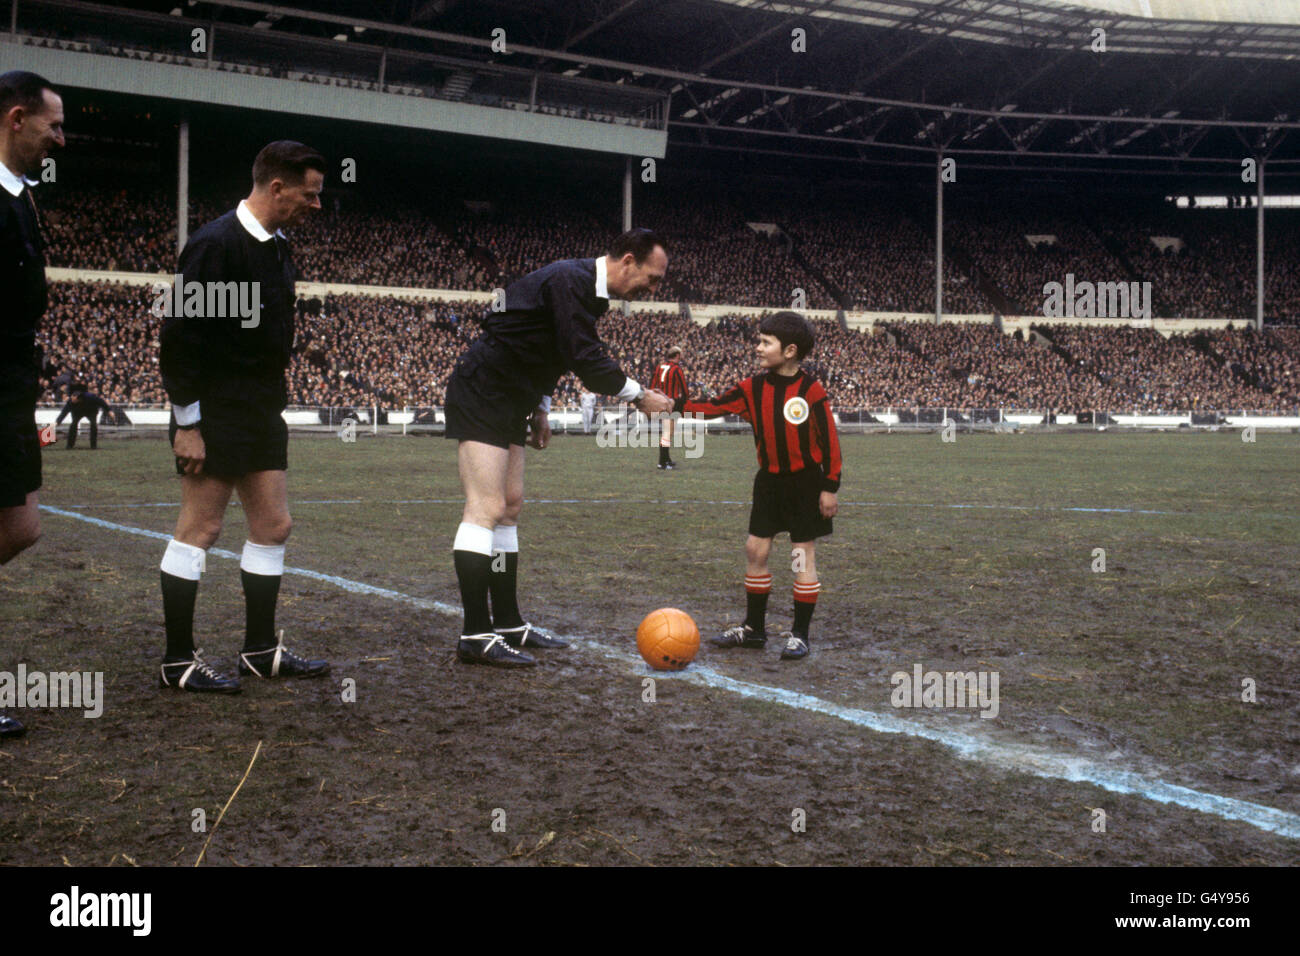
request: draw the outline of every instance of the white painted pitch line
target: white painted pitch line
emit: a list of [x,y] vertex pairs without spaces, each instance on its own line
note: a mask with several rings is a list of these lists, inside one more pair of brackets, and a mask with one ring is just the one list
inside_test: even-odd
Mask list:
[[[1177,785],[1130,771],[1109,767],[1082,756],[1052,752],[1044,748],[1001,742],[972,733],[932,726],[903,717],[839,705],[807,694],[741,680],[719,673],[706,665],[694,665],[670,678],[837,718],[875,732],[901,734],[938,743],[961,757],[1004,769],[1050,779],[1089,783],[1109,791],[1138,797],[1247,823],[1262,830],[1300,840],[1300,815],[1274,808]],[[326,582],[352,593],[370,595],[453,616],[463,613],[460,607],[308,569],[285,567],[284,573]],[[170,540],[171,534],[121,524],[42,504],[40,510],[107,529],[160,540]],[[635,665],[642,662],[638,656],[587,638],[563,635],[583,647],[612,660]],[[239,553],[213,547],[208,553],[221,558],[240,559]],[[659,679],[670,676],[657,672]]]

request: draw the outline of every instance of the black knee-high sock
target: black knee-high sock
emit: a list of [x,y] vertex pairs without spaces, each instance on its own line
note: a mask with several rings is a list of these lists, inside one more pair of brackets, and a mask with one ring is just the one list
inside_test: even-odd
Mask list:
[[243,650],[247,652],[268,649],[276,646],[275,627],[275,612],[281,580],[281,575],[265,575],[252,573],[241,568],[240,574],[246,603],[246,636]]
[[489,587],[492,574],[491,567],[492,555],[463,550],[454,550],[453,555],[464,611],[463,636],[492,632],[492,619],[489,612],[488,599]]
[[189,580],[160,571],[166,635],[166,657],[187,659],[193,656],[194,649],[193,636],[193,619],[199,580]]
[[820,582],[804,583],[796,581],[794,585],[794,622],[791,631],[807,640],[812,616],[815,609],[820,587]]
[[747,613],[745,621],[756,633],[763,633],[765,626],[765,614],[771,586],[771,576],[769,572],[761,575],[745,575],[745,585],[747,600]]
[[524,622],[517,605],[517,584],[518,552],[498,552],[493,555],[489,580],[492,622],[495,629],[520,627]]
[[659,449],[659,464],[666,464],[669,460],[670,456],[669,455],[670,450],[669,447],[661,445]]

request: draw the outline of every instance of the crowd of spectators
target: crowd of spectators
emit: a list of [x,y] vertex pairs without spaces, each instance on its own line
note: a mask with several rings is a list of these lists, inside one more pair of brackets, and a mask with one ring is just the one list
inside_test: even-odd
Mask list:
[[452,228],[462,247],[461,258],[468,256],[481,263],[490,263],[496,267],[481,266],[472,290],[485,292],[509,283],[558,259],[602,255],[606,245],[619,230],[611,203],[607,215],[603,217],[588,197],[557,196],[540,190],[531,197],[512,197],[493,204],[490,209],[461,208],[452,219]]
[[[934,309],[934,232],[923,230],[911,214],[896,204],[876,203],[844,196],[812,195],[805,197],[765,197],[757,213],[761,219],[774,221],[789,234],[798,249],[847,300],[847,307],[856,310],[932,313]],[[993,310],[971,280],[949,257],[944,262],[944,306],[947,313],[988,313]]]
[[1106,327],[1054,324],[1042,327],[1045,334],[1076,363],[1115,391],[1108,407],[1116,411],[1133,410],[1157,413],[1216,410],[1278,410],[1296,407],[1294,397],[1260,390],[1213,355],[1215,344],[1234,333],[1228,331],[1166,337],[1151,328]]
[[336,209],[327,197],[319,215],[308,217],[293,231],[293,254],[302,280],[376,286],[427,289],[469,289],[485,287],[487,275],[456,247],[452,238],[444,234],[419,212],[397,207],[359,212]]
[[[1067,274],[1073,274],[1077,281],[1105,282],[1126,281],[1129,277],[1120,264],[1076,218],[1052,209],[1019,208],[998,203],[983,203],[970,207],[959,206],[945,220],[945,235],[948,242],[960,247],[1006,296],[1020,314],[1042,314],[1044,305],[1044,286],[1051,282],[1065,283]],[[1031,242],[1028,236],[1055,237],[1051,240]]]
[[[935,407],[1165,412],[1245,409],[1281,411],[1300,407],[1300,328],[1210,330],[1167,338],[1155,330],[1059,323],[1038,326],[1028,341],[1002,333],[992,323],[902,322],[877,325],[873,331],[845,330],[832,321],[817,321],[817,347],[804,366],[824,383],[833,403],[840,408]],[[446,383],[457,359],[479,333],[487,305],[481,301],[335,295],[300,303],[294,359],[289,374],[289,403],[304,406],[428,407],[444,404]],[[158,370],[158,335],[162,321],[150,312],[154,299],[151,287],[103,282],[51,282],[51,306],[38,331],[44,358],[45,403],[59,403],[69,382],[78,380],[116,406],[166,403]],[[599,332],[624,370],[647,384],[670,344],[683,347],[682,363],[692,395],[716,395],[756,370],[754,348],[759,316],[727,313],[702,326],[675,312],[641,310],[625,315],[616,307],[600,319]],[[557,386],[555,401],[562,405],[577,405],[582,383],[569,374]]]
[[80,381],[112,405],[164,403],[166,399],[157,364],[159,321],[149,312],[154,300],[150,287],[103,282],[49,283],[49,307],[38,328],[37,344],[43,351],[43,402],[61,403],[65,396],[59,391],[71,381]]
[[[1158,210],[1115,210],[1109,211],[1103,223],[1143,280],[1152,282],[1155,314],[1162,317],[1213,318],[1243,318],[1254,315],[1255,241],[1253,218],[1236,213],[1228,219],[1217,212],[1199,211],[1192,215],[1165,214]],[[1152,239],[1153,235],[1181,241],[1159,246]]]
[[290,402],[299,405],[404,407],[442,405],[445,399],[445,386],[457,359],[478,334],[485,304],[471,301],[437,301],[340,295],[326,298],[318,314],[301,314],[296,325],[298,353],[291,368]]
[[1040,407],[1048,403],[1053,389],[1068,390],[1070,385],[1066,371],[1050,352],[1004,334],[988,323],[892,323],[886,326],[901,348],[914,354],[919,360],[919,366],[931,379],[911,380],[903,404],[952,406],[1025,408]]
[[[891,200],[822,193],[807,196],[733,195],[700,187],[643,189],[637,200],[637,221],[660,230],[671,243],[669,272],[658,296],[667,301],[789,308],[801,289],[806,308],[837,308],[843,301],[854,310],[929,313],[934,304],[934,237],[924,225],[931,213],[902,207],[907,197]],[[1071,272],[1079,282],[1151,281],[1155,316],[1247,318],[1254,315],[1255,245],[1253,214],[1248,210],[1177,210],[1165,204],[1111,205],[1089,212],[1063,204],[984,200],[954,203],[946,218],[945,313],[991,313],[994,305],[957,263],[970,264],[1021,314],[1042,314],[1045,283],[1063,282]],[[497,189],[488,203],[447,200],[434,209],[388,196],[326,191],[322,210],[293,229],[294,256],[304,280],[379,286],[491,291],[557,258],[599,254],[619,228],[616,197],[576,185],[553,184],[524,191]],[[166,189],[137,178],[104,175],[72,189],[40,189],[53,266],[169,274],[175,267],[175,203]],[[1300,267],[1293,252],[1300,241],[1300,213],[1270,213],[1266,254],[1266,313],[1269,323],[1300,325]],[[189,226],[191,232],[235,205],[239,194],[194,183]],[[775,224],[771,235],[750,227],[750,221]],[[1156,246],[1155,235],[1180,240]]]
[[1207,347],[1238,376],[1251,381],[1261,390],[1275,396],[1283,404],[1300,402],[1300,327],[1266,327],[1262,333],[1248,327],[1241,329],[1231,329],[1205,337]]
[[[1255,213],[1250,209],[1193,210],[1164,206],[1108,210],[1102,226],[1117,242],[1142,278],[1152,282],[1158,315],[1168,317],[1254,318],[1256,310],[1257,243]],[[1268,321],[1291,325],[1300,324],[1300,265],[1294,256],[1300,236],[1300,221],[1293,211],[1266,213],[1265,278],[1265,313]],[[1169,237],[1180,241],[1156,243],[1151,237]]]
[[789,309],[796,300],[796,290],[802,290],[805,307],[822,309],[838,307],[832,297],[792,254],[791,244],[782,236],[757,232],[747,224],[751,221],[768,222],[772,218],[764,209],[748,215],[729,197],[693,187],[649,192],[640,200],[637,219],[661,232],[672,244],[665,296],[682,301]]
[[48,243],[47,262],[50,266],[114,271],[171,273],[174,269],[176,256],[176,212],[174,203],[169,205],[162,191],[152,187],[116,188],[90,185],[71,191],[52,189],[37,190]]

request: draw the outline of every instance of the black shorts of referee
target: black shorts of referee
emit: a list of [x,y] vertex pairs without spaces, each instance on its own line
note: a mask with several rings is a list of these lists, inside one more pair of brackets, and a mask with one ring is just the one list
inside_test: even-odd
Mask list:
[[781,532],[788,532],[791,542],[807,542],[832,534],[833,522],[820,514],[820,495],[823,488],[824,476],[818,468],[807,468],[791,474],[774,474],[762,469],[754,476],[753,499],[748,530],[750,535],[761,538],[771,538]]
[[26,504],[27,495],[39,489],[42,483],[40,439],[35,421],[34,406],[24,403],[14,406],[0,406],[0,508],[20,507]]
[[[198,429],[205,445],[205,457],[201,473],[224,478],[234,478],[256,471],[287,471],[288,430],[281,413],[284,406],[262,402],[203,398],[201,402]],[[173,413],[169,428],[169,440],[174,444],[178,427]],[[177,474],[184,474],[183,464],[176,459]]]
[[445,406],[446,424],[444,436],[450,439],[480,442],[502,448],[525,445],[528,433],[529,419],[540,403],[536,391],[517,370],[513,370],[504,351],[488,345],[480,338],[460,358],[448,382]]

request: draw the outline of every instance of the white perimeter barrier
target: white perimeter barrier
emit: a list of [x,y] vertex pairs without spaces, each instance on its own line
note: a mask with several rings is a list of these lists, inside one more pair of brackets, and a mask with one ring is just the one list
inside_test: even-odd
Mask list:
[[[1060,426],[1168,429],[1173,428],[1217,428],[1300,429],[1300,414],[1243,412],[1197,413],[1200,418],[1213,416],[1213,421],[1194,422],[1192,413],[1151,414],[1114,412],[1098,423],[1080,422],[1077,414],[1056,413],[1052,424]],[[374,406],[363,408],[291,407],[282,414],[288,426],[299,428],[338,428],[349,418],[357,428],[377,432],[377,420],[386,416],[384,430],[420,428],[446,423],[441,406],[382,410]],[[838,426],[869,428],[875,426],[904,429],[937,429],[950,419],[963,427],[971,421],[971,409],[895,407],[883,409],[838,409],[833,414]],[[978,426],[1019,428],[1043,426],[1049,414],[1042,411],[981,409]],[[169,424],[170,412],[167,406],[127,406],[120,407],[130,421],[130,428],[164,428]],[[582,414],[578,408],[555,407],[549,417],[553,431],[582,431]],[[627,418],[627,412],[611,406],[601,406],[593,417],[593,431],[603,423],[614,423]],[[723,430],[735,427],[740,420],[731,415],[725,420],[683,420],[681,428],[720,426]],[[43,426],[54,422],[63,406],[47,405],[36,408],[36,422]],[[646,423],[646,417],[636,412],[632,423]]]

